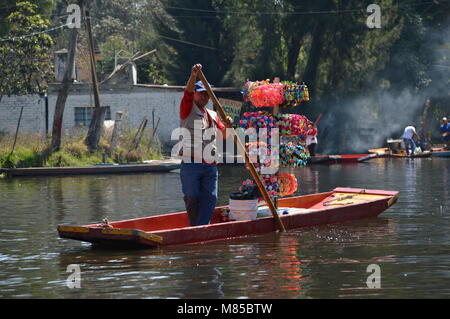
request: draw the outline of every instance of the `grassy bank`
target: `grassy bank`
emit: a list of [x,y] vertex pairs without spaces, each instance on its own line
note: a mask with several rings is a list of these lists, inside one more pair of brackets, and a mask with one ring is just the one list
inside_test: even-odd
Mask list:
[[158,138],[155,136],[149,147],[149,142],[151,134],[151,130],[147,129],[144,133],[140,142],[137,148],[131,150],[137,129],[133,128],[125,128],[122,131],[116,148],[111,152],[111,131],[105,131],[100,139],[99,146],[96,152],[90,153],[84,142],[86,135],[86,129],[77,129],[66,132],[62,139],[62,143],[60,151],[52,153],[50,151],[51,138],[47,138],[39,134],[29,134],[25,133],[19,134],[17,140],[14,152],[10,155],[14,140],[14,135],[10,134],[0,134],[0,167],[7,168],[48,167],[85,166],[103,163],[116,163],[123,164],[163,158],[162,151]]

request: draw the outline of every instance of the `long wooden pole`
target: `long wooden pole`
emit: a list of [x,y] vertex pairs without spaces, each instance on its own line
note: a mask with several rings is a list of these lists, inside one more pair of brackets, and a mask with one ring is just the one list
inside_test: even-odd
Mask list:
[[238,145],[238,148],[245,159],[246,164],[249,169],[251,174],[255,181],[274,218],[280,231],[284,232],[285,228],[270,197],[267,192],[260,177],[255,168],[253,164],[250,160],[249,156],[244,146],[238,137],[235,131],[232,127],[232,123],[228,120],[226,115],[219,101],[212,90],[206,78],[200,69],[198,75],[208,93],[208,94],[220,115],[225,124],[227,128],[232,128],[233,135],[235,143]]
[[90,55],[90,64],[95,106],[92,111],[91,120],[87,136],[85,140],[90,152],[94,152],[98,148],[98,144],[100,139],[103,123],[103,121],[106,110],[101,108],[100,99],[100,95],[98,81],[96,73],[96,67],[94,47],[92,32],[90,21],[90,15],[89,11],[84,9],[84,6],[82,9],[84,13],[85,17],[86,30],[87,30]]
[[92,81],[92,83],[94,91],[94,97],[95,107],[100,108],[100,97],[97,77],[96,70],[96,65],[94,47],[92,32],[90,21],[90,14],[88,10],[85,10],[85,18],[86,28],[88,36],[88,44],[90,56],[90,66]]
[[69,39],[68,55],[67,59],[65,72],[58,92],[53,119],[51,149],[52,153],[60,150],[64,111],[66,103],[70,88],[73,82],[73,75],[75,57],[77,40],[78,36],[78,32],[77,28],[72,28],[70,32]]

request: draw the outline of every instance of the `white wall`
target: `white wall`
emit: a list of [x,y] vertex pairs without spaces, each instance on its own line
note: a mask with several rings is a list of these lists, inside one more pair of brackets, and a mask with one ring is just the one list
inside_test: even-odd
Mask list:
[[[100,101],[102,106],[109,106],[111,111],[111,119],[115,120],[115,113],[119,111],[123,112],[122,119],[124,123],[128,122],[132,127],[138,127],[146,115],[148,119],[147,128],[152,128],[152,111],[155,110],[155,127],[159,116],[160,120],[158,127],[157,134],[162,143],[169,143],[172,130],[179,125],[179,107],[183,92],[183,89],[158,89],[148,88],[142,89],[138,88],[128,91],[123,90],[121,91],[115,90],[107,92],[102,91],[100,95]],[[72,128],[75,123],[75,107],[85,107],[93,105],[90,95],[80,94],[72,94],[67,97],[63,121],[63,128]],[[57,96],[53,94],[49,98],[50,119],[53,119],[53,114]]]
[[15,133],[16,128],[20,115],[21,107],[24,106],[19,132],[38,133],[44,134],[45,130],[45,99],[40,97],[39,95],[26,95],[24,96],[3,96],[0,102],[0,132],[6,132]]
[[[160,116],[160,121],[157,131],[157,135],[162,143],[172,145],[178,141],[171,141],[172,131],[179,126],[179,109],[184,87],[159,87],[134,86],[128,89],[102,89],[100,93],[100,101],[102,106],[109,106],[111,111],[111,119],[114,120],[116,111],[124,112],[122,118],[124,124],[128,122],[132,127],[138,127],[146,115],[148,119],[147,128],[152,128],[152,111],[155,110],[155,127]],[[36,95],[20,96],[4,97],[0,103],[0,131],[14,133],[20,113],[20,106],[25,105],[20,131],[24,132],[45,134],[45,100]],[[63,119],[63,134],[69,133],[68,130],[75,127],[75,107],[86,107],[94,105],[93,97],[88,90],[77,88],[75,92],[71,92],[67,98]],[[49,121],[49,134],[51,134],[55,106],[57,98],[57,91],[52,89],[48,95],[49,111],[48,117]],[[211,101],[207,108],[212,108]]]

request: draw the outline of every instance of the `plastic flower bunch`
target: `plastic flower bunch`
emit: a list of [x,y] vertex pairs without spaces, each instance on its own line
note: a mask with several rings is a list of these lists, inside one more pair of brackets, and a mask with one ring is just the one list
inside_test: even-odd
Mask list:
[[[278,196],[279,188],[279,186],[277,182],[277,178],[276,176],[266,175],[262,175],[261,178],[263,184],[269,196]],[[252,179],[246,179],[246,180],[242,182],[242,184],[239,189],[241,192],[248,191],[246,190],[257,188],[257,186],[256,182]],[[258,199],[260,202],[263,198],[261,194],[258,189]]]
[[294,82],[285,81],[283,82],[284,101],[281,105],[281,107],[286,108],[298,106],[302,101],[309,101],[309,94],[307,86],[304,84],[300,85]]
[[282,103],[284,99],[283,84],[281,83],[272,83],[268,80],[262,80],[264,81],[247,82],[244,86],[243,91],[244,101],[249,101],[256,107],[272,107],[278,105]]
[[301,90],[302,94],[302,99],[303,101],[307,101],[311,100],[309,98],[309,92],[307,86],[304,84],[301,85],[302,92]]
[[281,136],[297,136],[306,135],[310,121],[307,117],[303,115],[293,114],[277,114],[274,116],[278,123],[278,128],[279,126]]
[[250,128],[252,127],[256,129],[263,128],[267,128],[269,129],[277,126],[276,122],[271,114],[267,112],[257,111],[259,112],[245,112],[241,118],[240,122],[240,126],[244,129]]
[[280,155],[280,165],[286,167],[290,167],[297,168],[305,166],[307,163],[308,156],[304,148],[301,144],[290,142],[280,145],[279,157]]
[[293,194],[298,189],[298,185],[297,180],[294,174],[282,173],[281,172],[278,176],[279,192],[279,196],[282,197],[289,196]]
[[278,196],[279,194],[279,190],[280,188],[278,182],[278,177],[275,175],[270,175],[266,174],[261,176],[263,183],[266,189],[269,196]]
[[[263,112],[259,111],[260,112],[245,112],[241,118],[240,123],[241,128],[245,130],[250,128],[254,128],[257,133],[261,134],[265,131],[260,131],[261,128],[266,128],[267,130],[266,134],[269,138],[272,134],[271,129],[277,127],[277,122],[274,118],[273,115],[267,112]],[[259,138],[265,138],[266,136],[260,134]]]
[[269,167],[271,164],[271,151],[269,145],[266,143],[261,141],[259,142],[249,142],[245,144],[246,148],[246,150],[256,170],[259,172],[261,167]]

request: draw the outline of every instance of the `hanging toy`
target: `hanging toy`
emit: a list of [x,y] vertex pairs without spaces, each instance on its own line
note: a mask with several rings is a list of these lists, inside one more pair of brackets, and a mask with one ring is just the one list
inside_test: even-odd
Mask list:
[[306,116],[302,115],[294,114],[277,114],[273,116],[277,121],[281,136],[305,136],[308,130],[308,124],[310,124],[310,120]]
[[282,173],[280,173],[277,178],[278,178],[279,190],[279,196],[282,197],[289,196],[296,192],[298,187],[297,180],[294,174]]
[[308,156],[304,148],[301,144],[290,142],[280,145],[279,156],[280,154],[280,165],[286,167],[292,167],[296,168],[305,166],[307,163]]

